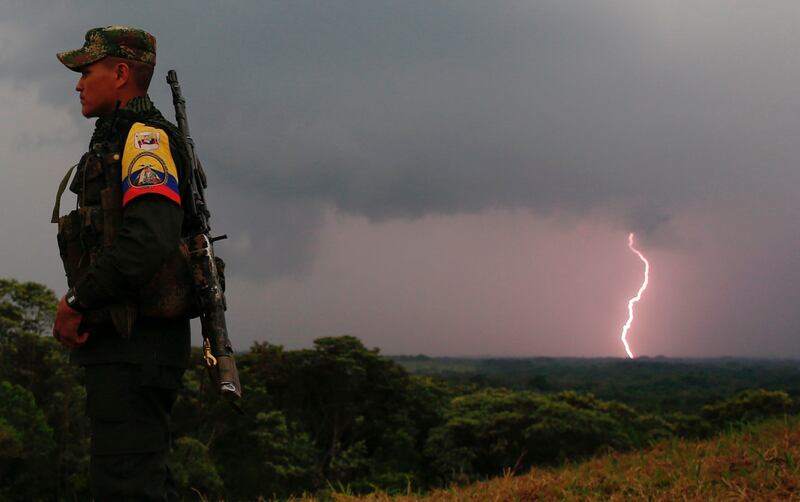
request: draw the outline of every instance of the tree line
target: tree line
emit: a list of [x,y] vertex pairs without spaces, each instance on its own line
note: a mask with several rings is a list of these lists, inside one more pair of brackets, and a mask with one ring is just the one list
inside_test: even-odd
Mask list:
[[[783,390],[750,389],[704,405],[694,412],[640,409],[632,405],[571,390],[544,391],[483,385],[475,382],[450,382],[437,376],[411,374],[403,366],[350,336],[319,338],[310,349],[290,350],[261,341],[237,356],[245,397],[241,416],[213,395],[197,348],[173,412],[172,470],[185,499],[196,499],[199,493],[210,499],[249,500],[333,491],[368,492],[376,488],[404,493],[410,488],[419,491],[527,469],[534,465],[554,465],[606,451],[643,448],[669,437],[705,437],[730,425],[799,411],[800,403]],[[88,500],[88,431],[81,369],[68,365],[68,355],[49,335],[56,304],[55,294],[39,284],[0,278],[0,500]]]

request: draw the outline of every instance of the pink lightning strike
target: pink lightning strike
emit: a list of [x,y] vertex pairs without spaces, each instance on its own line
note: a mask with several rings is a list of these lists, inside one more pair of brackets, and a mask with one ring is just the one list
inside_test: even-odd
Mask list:
[[629,247],[640,259],[645,264],[644,276],[644,280],[636,296],[630,299],[628,303],[628,318],[622,330],[621,338],[628,356],[632,359],[634,358],[627,341],[627,333],[630,328],[634,318],[633,305],[640,300],[643,293],[647,287],[649,280],[649,261],[644,257],[640,251],[635,248],[633,244],[634,240],[634,234],[630,233],[628,238],[629,242]]

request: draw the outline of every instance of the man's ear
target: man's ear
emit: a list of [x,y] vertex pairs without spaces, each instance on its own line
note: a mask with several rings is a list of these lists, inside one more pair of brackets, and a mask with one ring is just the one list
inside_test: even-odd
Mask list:
[[126,85],[129,80],[131,76],[131,72],[130,68],[125,62],[120,62],[115,65],[115,87],[120,88]]

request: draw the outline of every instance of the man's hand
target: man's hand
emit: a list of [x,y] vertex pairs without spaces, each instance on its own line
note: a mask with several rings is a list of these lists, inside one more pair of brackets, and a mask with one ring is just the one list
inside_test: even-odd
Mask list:
[[89,336],[88,332],[78,333],[83,314],[74,309],[67,304],[65,295],[60,301],[58,307],[53,330],[53,335],[63,346],[71,349],[83,345],[87,340]]

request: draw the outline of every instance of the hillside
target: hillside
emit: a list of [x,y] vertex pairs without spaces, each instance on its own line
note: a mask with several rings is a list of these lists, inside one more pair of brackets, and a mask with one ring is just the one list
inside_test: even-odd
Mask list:
[[[658,441],[709,439],[737,424],[800,414],[799,362],[730,360],[710,361],[521,360],[462,361],[473,366],[463,380],[443,374],[462,362],[418,358],[433,374],[413,374],[352,336],[318,338],[310,349],[289,350],[263,341],[238,354],[238,366],[245,392],[244,415],[236,415],[210,388],[200,349],[196,348],[174,407],[172,468],[181,500],[257,500],[260,496],[281,499],[308,493],[330,501],[330,491],[353,495],[377,492],[403,494],[411,486],[415,493],[428,493],[439,487],[468,484],[498,476],[512,465],[516,473],[557,466],[566,458],[575,464],[606,452],[645,451]],[[58,298],[43,285],[0,278],[0,500],[89,500],[89,442],[82,375],[49,332]],[[475,494],[474,499],[504,498],[506,489],[522,493],[581,493],[598,487],[571,484],[570,477],[594,479],[576,466],[577,471],[538,470],[525,488],[524,478],[507,480],[507,485],[477,485],[471,490],[494,490],[500,495]],[[607,493],[634,493],[639,483],[669,484],[670,475],[679,475],[680,468],[668,465],[649,479],[645,466],[627,466],[629,457],[620,457],[597,484]],[[637,470],[645,477],[625,485],[626,470]],[[711,465],[696,459],[698,475]],[[796,453],[782,457],[793,470]],[[651,462],[655,467],[672,458],[668,455]],[[618,400],[593,396],[593,390],[605,396],[620,396]],[[469,497],[469,489],[453,497]]]
[[391,497],[384,494],[375,494],[362,498],[338,495],[337,502],[483,501],[616,500],[691,501],[709,500],[800,501],[800,417],[796,416],[787,419],[773,420],[738,431],[727,432],[713,439],[699,442],[674,440],[660,443],[648,451],[625,453],[611,453],[586,462],[557,469],[535,469],[521,476],[507,476],[458,488],[436,491],[424,497],[404,496]]

